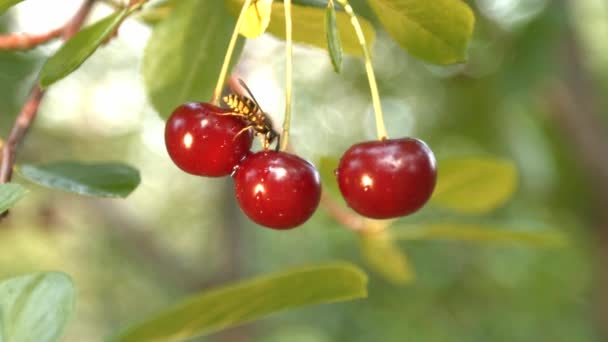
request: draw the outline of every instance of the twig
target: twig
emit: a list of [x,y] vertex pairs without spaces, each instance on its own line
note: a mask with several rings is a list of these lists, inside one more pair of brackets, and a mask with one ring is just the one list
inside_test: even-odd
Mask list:
[[325,192],[322,192],[320,206],[334,219],[344,228],[353,232],[363,235],[381,233],[391,226],[394,220],[375,220],[364,217],[336,202],[331,196]]
[[3,35],[0,35],[0,50],[29,50],[58,38],[68,39],[74,35],[79,30],[91,9],[94,2],[94,0],[87,0],[81,7],[73,18],[70,19],[67,23],[60,27],[46,32],[37,34],[23,33],[11,33]]
[[2,35],[0,35],[0,50],[29,50],[46,43],[61,36],[64,31],[64,27],[60,27],[47,32],[38,34],[18,33],[13,33]]
[[605,290],[608,285],[608,214],[605,207],[608,202],[608,147],[608,130],[601,120],[601,109],[598,88],[583,65],[580,48],[572,29],[567,31],[561,56],[561,73],[562,81],[555,87],[551,89],[547,100],[550,113],[562,132],[563,136],[573,147],[573,155],[584,168],[583,170],[592,186],[595,203],[594,210],[594,220],[597,251],[596,299],[597,319],[604,341],[608,336],[608,297]]
[[[28,99],[22,108],[10,132],[9,137],[2,148],[2,160],[0,166],[0,183],[6,183],[11,180],[14,163],[16,158],[17,148],[24,138],[32,124],[36,116],[41,101],[45,93],[36,82],[32,89]],[[92,8],[95,0],[86,0],[82,5],[74,16],[65,24],[61,30],[61,37],[65,40],[69,39],[79,31]]]

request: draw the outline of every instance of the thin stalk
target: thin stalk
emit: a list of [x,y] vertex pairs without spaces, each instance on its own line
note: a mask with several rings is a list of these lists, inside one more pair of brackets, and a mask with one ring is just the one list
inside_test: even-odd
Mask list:
[[336,0],[344,9],[346,13],[350,16],[350,20],[358,38],[359,43],[363,51],[365,62],[365,66],[370,88],[375,116],[378,140],[382,140],[388,138],[383,116],[378,88],[371,60],[371,56],[360,24],[352,8],[347,0]]
[[224,60],[216,86],[213,95],[211,102],[216,105],[218,105],[221,94],[227,74],[230,62],[233,54],[237,39],[239,34],[240,28],[245,17],[245,13],[251,4],[252,0],[245,0],[234,29]]
[[285,20],[286,28],[285,26],[286,48],[286,83],[285,90],[286,88],[285,110],[280,150],[285,152],[288,147],[291,118],[292,100],[293,70],[293,52],[292,29],[291,0],[284,0],[285,16]]

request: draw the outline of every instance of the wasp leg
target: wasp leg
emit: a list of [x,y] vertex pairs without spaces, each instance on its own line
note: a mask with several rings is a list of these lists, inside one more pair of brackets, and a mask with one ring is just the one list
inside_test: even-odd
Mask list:
[[281,137],[282,136],[278,135],[277,134],[276,139],[275,151],[279,151],[281,139]]
[[224,113],[215,113],[215,115],[224,116],[231,116],[243,118],[247,118],[247,115],[242,113],[232,112],[228,112]]
[[263,149],[267,151],[270,145],[270,137],[269,133],[267,133],[263,135]]
[[253,128],[254,127],[250,125],[248,126],[247,126],[242,129],[234,136],[233,140],[236,140],[240,135],[248,130]]

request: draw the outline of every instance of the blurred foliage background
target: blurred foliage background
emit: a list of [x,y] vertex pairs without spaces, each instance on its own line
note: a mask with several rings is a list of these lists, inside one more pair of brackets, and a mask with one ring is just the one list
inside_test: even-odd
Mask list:
[[[608,118],[608,44],[608,4],[602,0],[564,1],[532,0],[469,0],[478,20],[467,64],[447,67],[431,66],[410,57],[380,30],[374,48],[374,62],[391,137],[415,136],[427,141],[440,159],[453,156],[492,156],[514,160],[519,172],[519,185],[514,200],[482,219],[526,227],[540,224],[568,235],[569,245],[562,249],[532,248],[515,245],[428,241],[400,242],[416,272],[416,281],[406,286],[395,285],[371,272],[369,299],[288,312],[199,340],[204,341],[269,341],[317,342],[344,341],[604,341],[600,327],[608,326],[608,303],[605,280],[608,239],[606,153]],[[140,74],[141,56],[151,29],[140,21],[128,20],[112,43],[102,48],[74,74],[53,86],[44,100],[36,122],[20,151],[20,162],[43,162],[61,159],[125,161],[141,169],[142,184],[127,200],[99,200],[48,190],[26,183],[32,191],[0,226],[0,279],[35,270],[62,270],[73,276],[78,290],[77,312],[66,334],[66,341],[94,341],[146,316],[192,292],[250,276],[308,262],[341,259],[363,265],[358,237],[344,229],[321,209],[305,226],[283,233],[254,226],[240,212],[233,199],[231,179],[201,179],[184,174],[171,163],[164,149],[162,120],[147,101]],[[297,152],[311,160],[339,155],[354,142],[374,138],[373,115],[362,61],[346,57],[342,74],[334,74],[326,51],[301,45],[295,49],[295,102],[292,140]],[[284,59],[282,42],[268,35],[248,41],[236,70],[247,82],[264,109],[280,120],[284,104],[283,83]],[[44,58],[57,47],[51,44],[29,52],[0,52],[0,134],[5,138]],[[59,25],[78,7],[78,1],[29,0],[0,18],[0,31],[40,32]],[[403,222],[455,217],[431,206]],[[358,0],[360,14],[373,20],[372,12]],[[110,11],[101,7],[96,17]]]

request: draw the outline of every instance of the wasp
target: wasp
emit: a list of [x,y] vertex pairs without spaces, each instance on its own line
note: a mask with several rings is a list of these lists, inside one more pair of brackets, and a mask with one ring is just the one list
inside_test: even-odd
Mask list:
[[255,133],[262,136],[263,149],[267,149],[273,143],[276,138],[277,142],[276,149],[278,149],[280,142],[280,135],[274,130],[272,121],[266,112],[263,111],[251,91],[243,81],[239,78],[239,84],[245,89],[249,96],[249,97],[237,94],[230,94],[222,98],[223,102],[234,112],[226,114],[240,117],[246,122],[247,126],[237,133],[236,137],[250,129],[253,129]]

